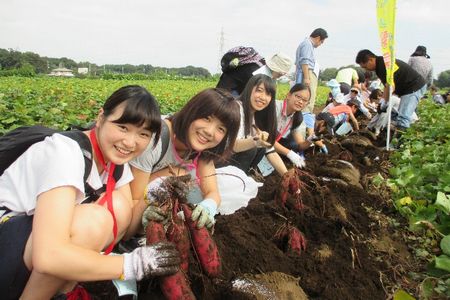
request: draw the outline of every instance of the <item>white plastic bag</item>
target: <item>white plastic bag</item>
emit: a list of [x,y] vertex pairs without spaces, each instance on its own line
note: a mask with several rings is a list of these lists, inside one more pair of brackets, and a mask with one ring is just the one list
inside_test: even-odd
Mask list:
[[221,204],[218,209],[218,213],[225,215],[231,214],[240,208],[246,207],[250,199],[256,197],[259,187],[264,184],[257,182],[252,178],[246,175],[243,171],[236,167],[232,166],[228,166],[216,169],[218,187],[221,198]]

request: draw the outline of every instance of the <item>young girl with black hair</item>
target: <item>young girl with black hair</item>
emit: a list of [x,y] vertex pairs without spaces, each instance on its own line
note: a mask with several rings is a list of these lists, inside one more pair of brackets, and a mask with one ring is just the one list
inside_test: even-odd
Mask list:
[[[85,169],[84,153],[77,142],[60,134],[54,134],[32,145],[8,167],[0,177],[0,295],[5,299],[48,299],[60,292],[70,292],[77,282],[118,279],[142,279],[149,276],[167,275],[176,272],[180,261],[174,245],[166,243],[141,247],[128,254],[113,256],[102,255],[101,251],[109,252],[112,247],[127,231],[132,215],[132,201],[129,183],[133,178],[127,163],[142,152],[148,145],[152,136],[158,141],[160,130],[160,112],[154,97],[140,86],[126,86],[114,92],[106,101],[97,118],[95,128],[84,132],[93,148],[92,168],[89,172],[87,183],[92,189],[98,189],[106,183],[106,192],[96,202],[84,203],[85,189],[84,175]],[[117,181],[112,177],[115,167],[123,164],[123,173]],[[81,287],[77,286],[73,293],[78,293]]]
[[131,223],[132,233],[138,233],[141,228],[141,216],[144,228],[148,220],[161,221],[166,217],[165,213],[155,205],[157,199],[152,199],[148,192],[158,187],[166,176],[171,176],[169,166],[179,175],[190,174],[197,184],[188,196],[188,201],[196,206],[193,211],[193,219],[198,221],[198,226],[211,228],[214,223],[214,216],[219,212],[221,204],[224,200],[218,186],[218,182],[227,176],[216,174],[221,172],[215,168],[215,162],[227,158],[230,154],[235,142],[239,126],[239,105],[233,96],[227,91],[215,88],[203,90],[196,95],[178,112],[163,121],[168,125],[170,139],[167,150],[160,162],[156,163],[161,153],[161,145],[156,146],[156,152],[148,146],[144,153],[131,162],[134,179],[131,185],[133,195],[133,199],[141,199],[136,204],[139,212]]
[[314,136],[310,136],[306,140],[300,130],[300,126],[303,121],[303,115],[301,111],[306,107],[309,102],[310,95],[309,88],[302,83],[293,85],[283,101],[276,100],[278,128],[275,146],[275,150],[281,155],[285,156],[297,167],[305,167],[304,157],[299,153],[301,152],[309,147],[314,143],[321,148],[323,152],[327,153],[326,147],[321,140],[319,140]]
[[230,159],[230,164],[235,166],[247,173],[252,169],[256,168],[265,155],[270,163],[281,176],[288,170],[280,157],[273,147],[277,134],[277,121],[275,101],[276,87],[274,81],[266,75],[260,74],[252,77],[247,84],[239,98],[241,119],[239,131],[234,150],[235,154]]

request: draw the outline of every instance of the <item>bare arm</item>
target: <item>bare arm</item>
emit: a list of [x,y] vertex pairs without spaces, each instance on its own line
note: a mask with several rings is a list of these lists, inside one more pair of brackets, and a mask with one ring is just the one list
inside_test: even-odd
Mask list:
[[275,169],[280,175],[282,175],[287,172],[287,169],[283,161],[277,152],[273,152],[266,155],[266,156],[268,160]]
[[357,130],[359,130],[359,126],[358,122],[355,117],[353,113],[351,111],[349,114],[350,119],[354,125],[354,129]]
[[238,139],[235,141],[235,145],[233,149],[234,152],[242,152],[256,147],[256,144],[254,139],[252,138],[254,137],[249,137],[247,138],[242,139]]
[[[297,132],[293,132],[292,134],[294,138],[295,141],[301,150],[307,149],[311,144],[311,142],[304,140],[303,136],[299,133]],[[285,147],[279,143],[277,142],[275,142],[274,147],[277,153],[286,156],[287,154],[291,149]]]

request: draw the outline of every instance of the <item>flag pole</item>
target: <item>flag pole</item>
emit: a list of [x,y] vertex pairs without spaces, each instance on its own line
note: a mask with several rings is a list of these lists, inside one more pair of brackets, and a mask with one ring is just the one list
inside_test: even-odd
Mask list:
[[389,90],[388,99],[384,99],[387,101],[388,101],[388,107],[387,111],[388,117],[387,126],[386,131],[387,129],[386,146],[386,150],[389,151],[390,137],[391,121],[391,117],[392,105],[393,105],[391,100],[392,96],[392,87],[393,86],[389,85]]

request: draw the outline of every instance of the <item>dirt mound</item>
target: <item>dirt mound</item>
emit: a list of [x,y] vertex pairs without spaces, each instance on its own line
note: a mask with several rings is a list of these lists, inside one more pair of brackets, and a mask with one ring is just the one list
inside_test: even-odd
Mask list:
[[[255,199],[246,207],[229,216],[218,216],[214,236],[219,246],[223,264],[223,273],[220,279],[212,281],[201,275],[198,268],[191,268],[191,277],[196,295],[201,299],[236,299],[230,282],[247,274],[265,274],[271,272],[281,272],[299,278],[299,283],[310,299],[387,299],[387,286],[393,286],[401,275],[388,271],[395,265],[407,263],[411,258],[406,247],[392,231],[387,223],[391,213],[387,203],[387,194],[371,185],[370,179],[376,174],[386,176],[388,168],[388,154],[375,146],[365,137],[348,137],[344,148],[339,140],[332,141],[330,155],[307,153],[307,171],[311,176],[301,176],[308,187],[301,192],[304,209],[300,211],[281,207],[274,199],[281,188],[280,177],[276,175],[269,176]],[[286,251],[286,247],[280,246],[274,237],[278,229],[287,222],[301,230],[307,240],[307,249],[299,255]],[[342,160],[340,156],[345,151],[349,151],[348,161]],[[394,241],[388,250],[384,249],[387,241]],[[371,161],[370,165],[363,161],[364,157]],[[250,297],[243,299],[255,299]]]
[[[377,174],[386,178],[389,165],[388,154],[375,146],[367,137],[347,137],[343,147],[341,138],[329,141],[329,155],[307,152],[307,167],[301,178],[305,184],[301,191],[302,209],[283,207],[274,200],[282,188],[280,176],[274,175],[267,177],[256,198],[250,201],[248,206],[229,216],[217,216],[214,237],[220,251],[223,269],[221,276],[215,279],[206,278],[192,258],[189,274],[192,288],[198,299],[278,299],[302,299],[295,296],[290,298],[269,284],[255,283],[255,279],[268,274],[283,274],[290,277],[277,277],[278,285],[294,286],[300,285],[309,299],[385,299],[397,283],[409,270],[405,267],[399,271],[395,266],[402,265],[413,268],[408,249],[389,224],[393,214],[388,205],[388,192],[374,186],[370,180]],[[286,224],[297,227],[307,240],[306,250],[299,255],[287,249],[286,244],[277,240],[275,236],[278,229]],[[236,283],[245,279],[253,282],[252,289],[263,288],[268,294],[278,292],[277,297],[264,298],[264,293],[254,294],[235,289]],[[162,299],[150,282],[150,289],[141,287],[140,299]]]

